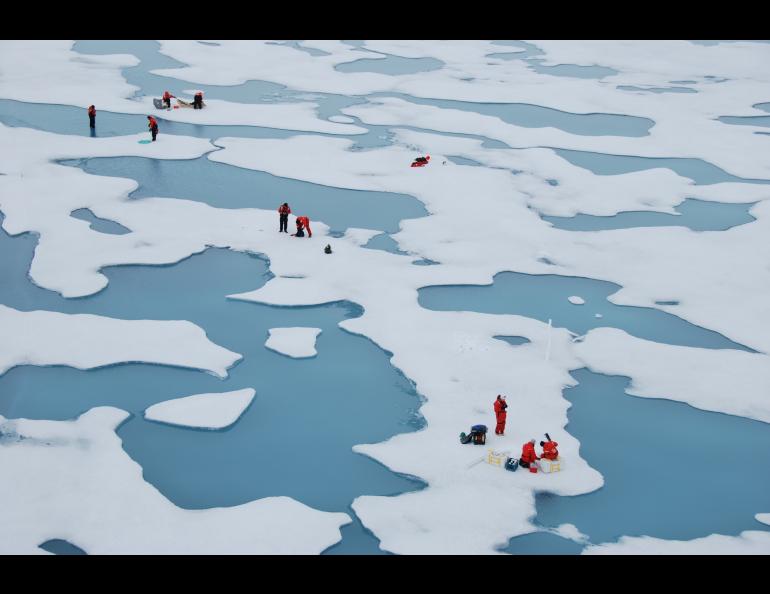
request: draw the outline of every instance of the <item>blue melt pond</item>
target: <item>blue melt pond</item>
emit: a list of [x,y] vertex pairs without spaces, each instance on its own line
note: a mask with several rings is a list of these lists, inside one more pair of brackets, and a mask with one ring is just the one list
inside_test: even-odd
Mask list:
[[[186,160],[158,160],[139,157],[110,157],[61,161],[65,165],[75,166],[90,174],[114,177],[128,177],[139,182],[139,188],[130,194],[130,198],[159,197],[180,198],[199,201],[221,208],[247,208],[276,209],[284,202],[288,202],[294,213],[309,216],[311,220],[322,220],[335,231],[343,231],[349,227],[376,229],[391,233],[398,232],[401,219],[427,216],[427,211],[421,202],[412,196],[382,192],[352,190],[320,185],[212,161],[205,157]],[[276,228],[279,219],[276,213]]]
[[[674,315],[653,308],[615,305],[606,299],[622,287],[614,283],[587,278],[556,275],[534,275],[512,272],[502,272],[495,275],[493,285],[447,285],[430,286],[419,289],[419,304],[428,309],[442,311],[474,311],[483,313],[523,315],[546,322],[551,318],[554,326],[566,328],[581,335],[596,327],[615,327],[640,338],[675,345],[720,349],[736,349],[753,352],[750,348],[732,341],[719,333],[694,325]],[[572,305],[566,298],[576,294],[585,299],[586,305],[579,307]],[[596,313],[602,314],[602,318],[595,318]]]
[[[0,284],[0,302],[21,310],[43,309],[68,313],[88,313],[126,319],[186,319],[201,326],[213,342],[244,355],[225,380],[198,370],[137,363],[113,365],[86,371],[60,366],[17,366],[0,377],[0,413],[10,418],[71,419],[96,406],[113,405],[133,413],[117,430],[127,453],[142,466],[145,478],[178,506],[190,509],[230,506],[269,496],[287,495],[320,510],[351,512],[352,499],[364,494],[393,495],[425,487],[418,479],[393,473],[376,461],[352,451],[353,444],[383,441],[395,434],[419,430],[425,424],[418,410],[422,401],[410,381],[388,363],[388,355],[366,338],[346,332],[337,326],[342,320],[361,315],[361,307],[346,301],[311,307],[274,307],[228,299],[226,295],[256,289],[272,277],[262,257],[215,248],[169,266],[120,266],[103,269],[110,282],[106,289],[90,297],[69,300],[32,284],[26,276],[36,242],[35,235],[25,234],[12,238],[0,230],[0,252],[11,255],[0,260],[0,277],[14,281]],[[236,424],[222,431],[206,431],[146,421],[141,414],[151,404],[192,394],[235,390],[254,387],[257,397]],[[292,326],[319,327],[316,358],[295,360],[264,348],[269,328]],[[356,521],[343,529],[344,541],[329,552],[381,553],[376,539]]]
[[[770,467],[770,426],[765,423],[734,416],[699,410],[681,402],[634,397],[625,393],[630,378],[603,375],[580,369],[571,373],[580,384],[564,390],[564,395],[570,402],[568,430],[581,442],[580,454],[605,477],[605,485],[597,491],[584,495],[564,497],[545,492],[536,496],[537,524],[553,528],[563,523],[572,523],[595,544],[615,541],[622,536],[649,536],[666,539],[688,540],[714,534],[736,535],[745,530],[770,530],[768,526],[757,521],[753,516],[770,508],[770,473],[761,471]],[[521,552],[524,536],[512,539],[507,552]],[[580,546],[565,540],[549,552],[560,552],[560,547]],[[725,444],[739,444],[736,449]]]
[[646,227],[681,226],[696,231],[716,231],[725,230],[757,220],[747,212],[755,203],[727,203],[706,201],[694,199],[687,199],[674,208],[680,215],[649,211],[625,211],[613,216],[598,216],[581,214],[571,217],[543,216],[541,217],[558,228],[573,231],[594,231]]

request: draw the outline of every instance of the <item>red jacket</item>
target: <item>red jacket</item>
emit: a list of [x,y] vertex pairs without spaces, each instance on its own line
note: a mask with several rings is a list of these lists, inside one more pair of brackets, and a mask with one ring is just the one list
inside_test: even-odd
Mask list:
[[151,116],[150,115],[148,126],[149,128],[153,128],[158,126],[158,124],[155,118]]
[[525,462],[531,463],[540,458],[536,454],[534,444],[528,442],[523,445],[521,460]]
[[291,211],[290,207],[281,205],[278,210],[279,213],[287,215],[291,213]]
[[501,399],[497,399],[494,403],[494,410],[498,419],[502,417],[504,419],[507,414],[507,403]]
[[306,216],[299,216],[301,217],[297,217],[297,222],[303,225],[305,229],[309,229],[309,218]]
[[169,93],[171,92],[165,91],[163,95],[163,99],[169,99],[173,97],[175,97]]
[[558,443],[553,441],[548,441],[544,443],[543,448],[542,458],[553,460],[557,459],[559,454],[557,449]]
[[93,107],[89,107],[88,110],[88,115],[91,116],[95,116],[96,112],[95,108]]

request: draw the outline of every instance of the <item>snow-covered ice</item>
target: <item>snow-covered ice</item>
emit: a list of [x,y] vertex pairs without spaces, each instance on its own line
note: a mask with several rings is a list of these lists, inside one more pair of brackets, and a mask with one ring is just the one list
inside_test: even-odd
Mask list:
[[208,429],[224,429],[235,423],[250,405],[256,393],[253,387],[229,392],[200,394],[164,401],[151,406],[145,410],[144,417],[150,420],[176,425]]
[[317,336],[321,333],[321,329],[317,328],[303,327],[286,327],[284,328],[272,328],[268,330],[269,336],[265,344],[267,348],[288,356],[294,358],[304,358],[316,356],[317,352],[315,346]]
[[581,305],[585,303],[585,300],[579,296],[569,296],[568,299],[569,302],[576,305]]
[[[763,115],[752,106],[770,97],[769,47],[748,42],[708,47],[677,41],[539,41],[545,65],[563,63],[612,67],[620,72],[602,80],[558,77],[534,72],[525,61],[488,58],[502,47],[486,41],[366,41],[366,52],[337,41],[304,41],[303,46],[327,52],[319,56],[273,42],[224,40],[214,45],[168,39],[160,50],[187,65],[156,72],[194,83],[232,85],[261,79],[309,92],[360,95],[378,92],[463,101],[528,103],[578,114],[608,113],[647,118],[655,122],[645,137],[579,135],[553,127],[531,128],[506,123],[496,117],[382,96],[342,109],[343,115],[320,120],[313,104],[240,104],[212,101],[204,112],[159,112],[163,119],[213,124],[261,125],[332,134],[363,134],[360,123],[393,126],[393,145],[357,152],[349,139],[304,135],[283,139],[161,137],[153,146],[136,144],[143,135],[86,139],[0,125],[0,142],[15,149],[3,155],[0,198],[6,232],[40,235],[29,275],[36,284],[70,297],[91,295],[107,286],[104,266],[173,263],[212,245],[266,255],[274,278],[261,288],[228,297],[285,306],[354,301],[365,313],[339,324],[392,353],[391,361],[424,397],[425,429],[353,448],[394,470],[426,480],[428,488],[394,497],[359,496],[352,507],[385,550],[401,553],[493,553],[515,535],[532,533],[536,491],[575,496],[600,488],[604,478],[581,457],[580,443],[566,430],[568,404],[561,391],[575,382],[568,372],[581,367],[632,378],[629,394],[681,400],[699,408],[770,421],[768,361],[770,192],[767,185],[730,182],[702,185],[662,167],[618,175],[598,175],[561,159],[553,148],[650,157],[700,158],[740,177],[770,178],[765,138],[749,126],[731,126],[715,119],[721,115]],[[319,552],[337,540],[348,515],[318,512],[287,498],[268,498],[233,508],[192,512],[174,507],[141,479],[141,470],[122,451],[114,429],[128,413],[99,407],[70,422],[5,420],[3,433],[22,432],[30,438],[0,445],[0,467],[15,481],[2,506],[5,551],[30,551],[47,538],[65,538],[90,552]],[[324,255],[317,242],[275,241],[275,212],[256,209],[219,209],[181,197],[128,199],[135,181],[96,176],[50,162],[59,159],[121,155],[190,160],[207,154],[210,160],[326,186],[409,194],[423,202],[430,216],[402,221],[395,239],[408,256],[362,248],[377,231],[350,228],[342,238],[330,237],[323,221],[313,221],[314,235],[333,247],[334,258]],[[615,304],[658,307],[755,349],[757,353],[670,346],[634,338],[618,330],[599,328],[573,343],[568,332],[522,316],[432,311],[418,306],[417,289],[433,284],[490,284],[495,274],[506,270],[604,279],[623,287],[609,298]],[[0,371],[19,364],[66,364],[84,368],[131,360],[190,366],[223,375],[239,356],[210,342],[200,328],[188,322],[131,321],[0,308],[0,316],[14,325],[14,341],[0,340]],[[4,41],[0,47],[0,98],[87,106],[123,113],[145,113],[150,101],[130,99],[136,89],[121,79],[120,68],[137,63],[132,56],[84,56],[71,51],[71,42]],[[687,198],[727,202],[755,202],[753,222],[718,232],[696,232],[680,227],[574,232],[555,228],[539,215],[613,214],[630,209],[669,212]],[[546,431],[556,435],[570,471],[554,474],[506,473],[485,464],[467,467],[479,453],[448,438],[476,423],[491,424],[493,395],[503,392],[515,413],[503,437],[489,437],[493,449],[515,451],[530,438]],[[718,535],[682,542],[635,536],[591,547],[585,552],[768,552],[768,533],[747,530],[738,537]],[[335,65],[385,55],[442,60],[441,69],[410,75],[338,72]],[[313,356],[317,328],[289,338],[273,329],[266,345],[290,356]],[[121,236],[98,234],[68,214],[81,207],[133,230]],[[620,85],[664,86],[677,79],[696,80],[697,93],[628,93]],[[408,167],[416,151],[431,153],[434,164],[453,156],[472,160],[481,166]],[[478,135],[507,142],[513,149],[485,148],[481,141],[428,131]],[[74,326],[92,332],[93,342],[75,352],[70,341]],[[496,335],[523,336],[531,341],[512,350]],[[199,410],[193,421],[213,427],[215,414]],[[556,533],[579,541],[583,535],[567,523]],[[184,403],[184,398],[164,403],[176,420]],[[418,256],[442,263],[437,266],[412,266]],[[59,444],[40,448],[38,438]],[[656,304],[664,296],[678,306]]]
[[0,494],[0,554],[45,554],[37,545],[51,539],[65,539],[91,554],[205,554],[214,551],[220,554],[317,554],[341,539],[340,527],[350,522],[348,514],[317,511],[288,497],[269,497],[233,507],[193,510],[178,508],[142,477],[142,469],[123,449],[115,430],[130,414],[114,407],[97,407],[71,421],[55,421],[0,418],[0,466],[8,482]]
[[188,321],[124,320],[88,314],[69,314],[47,311],[19,311],[0,304],[0,326],[2,333],[0,344],[0,375],[17,365],[66,365],[81,369],[88,369],[117,363],[142,362],[202,369],[221,377],[227,377],[227,370],[242,356],[212,343],[201,328]]

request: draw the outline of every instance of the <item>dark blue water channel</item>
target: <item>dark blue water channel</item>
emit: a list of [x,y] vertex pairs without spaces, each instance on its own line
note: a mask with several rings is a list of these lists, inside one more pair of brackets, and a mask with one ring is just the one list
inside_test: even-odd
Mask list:
[[593,231],[645,227],[682,226],[695,231],[713,231],[724,230],[756,220],[748,211],[755,203],[727,203],[706,201],[694,199],[687,199],[674,208],[680,215],[649,211],[625,211],[613,216],[600,216],[581,214],[572,217],[540,216],[545,220],[551,223],[558,228],[573,231]]
[[578,135],[595,136],[613,135],[631,137],[640,137],[649,135],[649,131],[656,122],[647,118],[619,114],[597,113],[580,114],[524,103],[490,103],[459,101],[434,98],[426,99],[398,93],[374,93],[367,97],[396,97],[409,102],[421,105],[429,105],[445,109],[453,109],[497,117],[507,123],[530,128],[554,127],[569,133]]
[[[512,272],[502,272],[495,275],[492,285],[445,285],[423,287],[419,291],[419,303],[424,308],[440,311],[472,311],[484,313],[522,315],[546,322],[551,318],[555,327],[564,327],[580,335],[596,327],[615,327],[640,338],[675,345],[717,349],[736,349],[755,352],[748,347],[737,343],[718,333],[692,324],[677,316],[653,308],[616,305],[606,299],[622,287],[614,283],[586,278],[555,275],[534,275]],[[582,305],[573,305],[567,298],[573,295],[581,296],[586,302]],[[594,317],[598,312],[602,318]]]
[[412,196],[382,192],[353,190],[320,185],[212,161],[204,156],[197,159],[185,160],[159,160],[140,157],[108,157],[62,161],[62,164],[76,166],[90,174],[114,177],[128,177],[139,182],[139,188],[129,195],[133,198],[154,197],[182,198],[199,201],[221,208],[247,208],[276,209],[284,202],[288,202],[294,214],[310,216],[311,221],[320,220],[331,226],[332,231],[343,231],[349,227],[376,229],[391,233],[398,232],[400,220],[425,216],[427,212],[422,203]]
[[770,184],[770,180],[760,179],[742,178],[731,174],[712,164],[700,159],[692,158],[656,158],[600,153],[557,148],[551,147],[556,154],[572,164],[590,171],[598,175],[615,175],[657,168],[669,168],[679,175],[693,180],[696,185],[709,185],[724,182],[736,182],[756,184]]
[[[595,544],[615,541],[622,536],[651,536],[665,539],[690,540],[714,533],[736,535],[745,530],[769,530],[753,516],[770,508],[770,425],[740,417],[699,410],[681,402],[634,397],[626,394],[630,378],[597,374],[583,368],[571,373],[580,384],[563,390],[570,404],[567,430],[581,442],[580,454],[605,477],[605,486],[590,494],[564,497],[544,492],[536,495],[537,525],[552,529],[563,523],[573,523]],[[513,553],[531,552],[541,539],[548,542],[542,553],[576,553],[582,545],[548,534],[540,533],[512,539],[505,551]]]
[[[149,364],[119,364],[86,371],[63,366],[18,366],[0,376],[0,413],[10,418],[71,419],[96,406],[111,405],[130,411],[133,416],[118,429],[125,451],[142,466],[145,478],[178,506],[191,509],[236,505],[267,496],[287,495],[320,510],[353,513],[349,507],[355,497],[366,494],[393,495],[425,486],[414,478],[396,474],[369,458],[352,452],[352,445],[382,441],[397,433],[416,431],[425,424],[418,411],[421,401],[409,380],[389,364],[388,356],[368,339],[345,332],[337,324],[344,319],[361,315],[362,309],[349,301],[311,307],[274,307],[226,299],[225,295],[259,288],[271,277],[264,258],[215,248],[170,266],[120,266],[103,269],[110,281],[106,290],[87,298],[67,299],[32,284],[26,277],[37,237],[27,233],[13,238],[0,230],[0,303],[22,310],[42,309],[70,313],[90,313],[125,319],[187,319],[203,327],[212,341],[244,356],[224,381],[202,371]],[[154,403],[197,393],[229,391],[253,386],[258,396],[235,425],[222,431],[205,431],[145,421],[141,413]],[[270,327],[304,326],[321,328],[315,358],[296,360],[264,348]],[[358,522],[343,529],[344,541],[329,551],[340,553],[379,553],[378,540]]]

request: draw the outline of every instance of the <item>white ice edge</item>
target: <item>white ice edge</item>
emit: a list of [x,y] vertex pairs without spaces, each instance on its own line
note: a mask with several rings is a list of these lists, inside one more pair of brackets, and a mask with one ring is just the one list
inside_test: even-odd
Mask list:
[[198,394],[165,401],[153,405],[145,410],[144,415],[146,419],[175,425],[207,429],[224,429],[234,424],[242,415],[254,399],[256,392],[252,387],[239,390],[226,392]]

